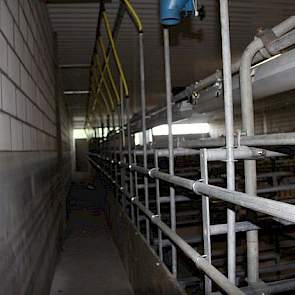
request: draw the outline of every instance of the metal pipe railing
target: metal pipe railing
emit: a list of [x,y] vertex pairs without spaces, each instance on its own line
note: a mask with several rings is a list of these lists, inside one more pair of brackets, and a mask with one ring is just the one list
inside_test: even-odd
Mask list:
[[[141,110],[141,114],[142,128],[143,150],[143,158],[144,168],[147,168],[147,149],[146,126],[146,94],[145,77],[145,73],[144,50],[143,37],[142,26],[140,31],[139,29],[138,41],[139,47],[139,54],[140,76],[140,92]],[[145,203],[147,210],[149,207],[149,201],[148,182],[148,178],[144,176],[144,189]],[[149,222],[150,221],[146,220],[147,238],[148,242],[150,239],[149,226]]]
[[[280,133],[268,134],[249,136],[239,136],[235,137],[235,146],[241,146],[239,145],[246,146],[256,147],[263,146],[261,147],[272,146],[290,146],[295,145],[295,132],[288,132],[286,133]],[[203,138],[195,140],[188,140],[184,141],[180,140],[176,143],[174,141],[174,147],[188,148],[192,148],[197,149],[202,148],[225,147],[225,137],[218,137],[216,138]],[[153,146],[156,150],[165,147],[165,143],[163,144],[158,144],[154,143]]]
[[[248,279],[250,283],[258,281],[258,265],[256,261],[258,257],[258,244],[257,227],[254,223],[235,222],[235,211],[228,209],[228,224],[210,225],[210,217],[209,202],[210,198],[216,198],[225,202],[269,215],[282,221],[295,222],[295,206],[281,202],[258,197],[254,191],[248,190],[244,193],[235,191],[235,180],[234,159],[256,160],[265,157],[279,157],[283,154],[260,149],[249,148],[246,142],[255,145],[288,144],[295,142],[295,138],[287,138],[283,134],[271,135],[266,138],[262,136],[247,136],[234,139],[231,76],[233,71],[239,70],[240,62],[231,67],[228,10],[228,1],[220,0],[220,6],[222,41],[224,92],[226,121],[226,139],[210,140],[199,141],[199,147],[226,145],[226,150],[216,149],[199,151],[186,149],[176,149],[174,154],[174,145],[172,133],[172,105],[178,97],[172,97],[169,43],[169,30],[164,27],[164,46],[166,89],[167,104],[166,108],[169,131],[168,146],[164,151],[148,151],[146,141],[146,112],[145,79],[143,42],[143,28],[139,17],[128,0],[121,0],[119,11],[123,6],[127,10],[138,31],[140,70],[141,111],[143,142],[143,152],[134,151],[132,160],[132,133],[129,114],[128,86],[118,55],[115,42],[115,29],[111,32],[107,16],[102,3],[100,17],[104,22],[109,40],[109,47],[106,53],[103,43],[100,47],[103,55],[104,65],[100,64],[98,58],[94,66],[100,71],[100,81],[96,75],[93,105],[96,107],[97,95],[100,95],[108,111],[107,127],[109,132],[109,118],[114,115],[114,105],[111,92],[106,79],[105,70],[117,100],[120,130],[119,161],[116,150],[111,148],[112,138],[116,143],[116,136],[108,136],[108,140],[103,140],[99,148],[101,155],[94,154],[90,156],[96,156],[100,164],[90,158],[89,161],[112,183],[119,201],[121,197],[123,210],[127,215],[131,214],[131,219],[140,232],[140,221],[145,215],[146,225],[146,240],[150,243],[150,223],[156,225],[158,230],[159,256],[163,261],[163,249],[162,232],[172,241],[172,273],[177,274],[177,265],[176,246],[196,264],[205,274],[205,293],[210,295],[212,290],[211,279],[225,291],[229,294],[244,294],[235,285],[235,239],[236,231],[246,231],[248,243]],[[206,257],[202,256],[176,234],[175,195],[174,185],[189,190],[202,198],[204,253]],[[228,234],[228,279],[211,265],[211,245],[210,236],[216,234]],[[201,155],[201,180],[195,181],[174,175],[174,156],[187,155]],[[227,160],[227,189],[222,188],[208,184],[208,176],[207,161]],[[120,96],[116,96],[116,89],[109,63],[110,54],[113,53],[118,71],[120,75]],[[149,191],[148,178],[153,178],[155,182],[156,194],[156,215],[152,213],[149,207]],[[161,204],[170,201],[171,228],[161,221]],[[158,158],[162,156],[169,156],[169,173],[160,172]],[[160,180],[170,185],[170,197],[160,197]],[[154,154],[154,168],[148,170],[147,159],[148,153]],[[140,187],[144,188],[144,205],[140,202],[138,191]],[[282,35],[286,30],[285,25],[278,25],[275,32]],[[143,154],[143,167],[137,166],[137,158],[139,154]],[[207,79],[198,85],[198,90],[214,80]],[[263,59],[260,54],[254,53],[255,57],[250,62]],[[143,176],[144,184],[138,184],[138,174]],[[179,195],[176,200],[187,201],[188,197]],[[295,19],[285,21],[286,26],[291,26]],[[223,76],[218,72],[214,77],[219,79]],[[186,143],[187,147],[198,147],[194,144]],[[126,124],[127,130],[127,145],[124,130]],[[95,119],[88,114],[86,120]],[[285,44],[291,39],[292,37],[284,39]],[[99,109],[102,123],[104,116]],[[126,175],[129,171],[129,178],[128,185]],[[249,188],[254,189],[252,181]],[[102,90],[103,85],[107,98]],[[246,181],[251,179],[246,175]],[[144,214],[139,217],[139,211]],[[121,172],[119,177],[118,168]],[[234,148],[237,143],[238,147]]]
[[[250,43],[244,52],[241,59],[240,72],[241,107],[242,117],[242,127],[244,132],[249,136],[253,136],[255,131],[254,126],[254,106],[252,89],[251,66],[254,56],[265,47],[262,39],[257,38]],[[258,244],[258,231],[249,231],[247,234],[247,259],[248,281],[251,283],[257,283],[259,279],[259,263],[258,259],[259,255]],[[256,194],[257,190],[256,171],[256,164],[255,160],[244,160],[245,182],[245,192],[249,194]],[[295,27],[295,16],[289,18],[280,24],[273,28],[273,32],[276,37],[280,37],[291,30]]]
[[[233,110],[232,85],[231,60],[230,38],[229,27],[229,23],[228,0],[220,0],[220,18],[221,26],[222,48],[223,74],[224,94],[225,131],[226,141],[226,162],[227,184],[227,188],[230,190],[235,190],[235,176],[234,149],[234,133]],[[235,284],[236,276],[236,244],[235,223],[236,215],[234,210],[227,208],[227,225],[228,229],[227,238],[227,249],[228,277],[231,282]],[[211,293],[211,291],[207,293]]]
[[[169,165],[169,174],[174,176],[174,164],[173,145],[172,122],[173,122],[172,113],[172,95],[171,76],[170,55],[169,32],[169,28],[163,28],[164,48],[165,72],[166,97],[167,111],[168,138],[168,143]],[[171,185],[170,190],[170,217],[171,227],[172,231],[176,232],[176,215],[175,210],[176,212],[175,199],[175,190]],[[176,248],[172,245],[172,273],[177,277],[177,255]]]
[[[132,196],[121,187],[117,185],[122,194],[123,194],[147,216],[151,222],[157,226],[179,249],[181,249],[184,254],[193,261],[197,268],[203,271],[208,276],[223,290],[228,294],[236,295],[241,294],[245,294],[233,284],[219,271],[188,244],[163,222],[160,220],[159,216],[154,214],[138,201],[138,198]],[[100,170],[105,177],[114,185],[116,185],[114,181],[110,175],[94,161],[90,157],[89,159],[90,163],[95,167]]]
[[[192,191],[198,195],[205,195],[211,198],[215,198],[236,205],[262,213],[288,221],[295,223],[295,205],[290,204],[268,199],[261,197],[231,190],[208,184],[206,184],[201,181],[196,181],[162,172],[155,168],[149,169],[145,169],[142,167],[130,164],[113,161],[113,164],[119,165],[119,167],[124,166],[127,168],[142,174],[147,175],[152,178],[161,180],[167,183],[185,188]],[[106,161],[106,157],[98,156],[100,160]]]

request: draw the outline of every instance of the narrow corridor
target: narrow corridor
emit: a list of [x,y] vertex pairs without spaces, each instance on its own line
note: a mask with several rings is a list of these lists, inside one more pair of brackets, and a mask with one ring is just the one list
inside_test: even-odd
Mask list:
[[[102,210],[88,204],[91,202],[91,196],[96,196],[95,191],[80,190],[80,200],[71,201],[73,207],[70,217],[68,232],[61,257],[56,269],[51,289],[51,295],[82,295],[117,294],[128,295],[133,293],[126,274],[120,259],[118,251],[113,241]],[[71,196],[76,195],[78,189],[73,189]],[[87,200],[83,202],[83,197]],[[92,203],[97,202],[92,199]]]

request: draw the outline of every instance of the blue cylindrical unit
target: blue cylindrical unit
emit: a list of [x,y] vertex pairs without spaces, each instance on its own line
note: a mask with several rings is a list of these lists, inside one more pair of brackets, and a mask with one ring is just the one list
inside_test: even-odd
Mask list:
[[181,13],[183,13],[187,15],[195,12],[193,0],[160,0],[160,22],[164,25],[165,25],[169,26],[178,24],[181,20]]

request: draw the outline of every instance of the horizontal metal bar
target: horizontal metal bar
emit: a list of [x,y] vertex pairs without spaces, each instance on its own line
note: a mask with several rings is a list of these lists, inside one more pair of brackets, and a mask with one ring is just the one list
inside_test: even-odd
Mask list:
[[[175,195],[175,202],[180,202],[191,201],[192,199],[186,196],[180,195]],[[168,196],[163,196],[165,197],[160,197],[160,203],[169,203],[170,201],[170,197]]]
[[158,171],[158,169],[145,169],[132,164],[132,169],[138,169],[136,171],[150,176],[150,177],[159,179],[169,183],[175,185],[194,191],[198,195],[205,195],[209,197],[213,197],[224,201],[233,204],[275,217],[295,223],[295,206],[293,205],[278,201],[268,199],[235,191],[230,191],[230,190],[208,184],[205,184],[200,181],[196,181],[183,178],[178,176],[172,175]]
[[[290,133],[281,133],[261,135],[247,136],[241,136],[239,139],[235,137],[235,145],[250,146],[258,147],[261,146],[280,146],[284,145],[290,146],[295,145],[295,131]],[[203,138],[194,140],[178,141],[178,145],[184,148],[202,148],[217,147],[221,147],[225,146],[225,137],[218,137],[216,138]],[[154,145],[154,148],[161,148],[161,146]],[[175,144],[176,146],[176,141]],[[165,144],[167,143],[162,143]]]
[[[199,155],[201,151],[192,149],[184,148],[175,148],[173,151],[173,153],[174,157],[181,156]],[[169,155],[169,153],[167,149],[158,149],[157,152],[159,157],[168,157]]]
[[295,206],[285,203],[264,198],[256,196],[252,196],[244,193],[233,191],[211,185],[208,185],[197,181],[194,185],[193,189],[196,193],[206,195],[210,197],[214,197],[221,200],[240,206],[262,213],[295,223]]
[[[245,294],[249,295],[266,294],[280,294],[286,292],[295,290],[295,279],[294,278],[290,279],[283,280],[267,283],[263,283],[264,286],[257,286],[256,289],[253,285],[253,287],[249,286],[241,288]],[[214,295],[222,295],[222,293],[220,292],[215,292],[211,294]]]
[[272,172],[262,173],[257,175],[257,178],[260,179],[266,178],[281,177],[291,176],[292,174],[291,172],[287,171],[274,171]]
[[273,41],[268,49],[271,52],[275,52],[275,53],[279,52],[283,49],[285,49],[295,44],[295,30],[292,30],[292,31]]
[[[238,232],[244,232],[249,231],[261,229],[259,227],[254,224],[250,223],[252,222],[244,221],[246,222],[236,222],[235,225],[235,231]],[[218,235],[227,234],[227,224],[217,224],[213,225],[210,225],[210,235]]]
[[149,175],[149,170],[143,167],[140,167],[133,164],[131,164],[130,166],[129,164],[129,169],[132,171],[134,171],[144,175]]
[[[200,235],[196,235],[196,236],[188,238],[184,238],[185,242],[191,245],[201,243],[203,241],[203,237]],[[167,247],[171,246],[172,243],[171,242],[169,239],[165,239],[163,240],[162,241],[162,245],[163,247]],[[154,241],[154,245],[157,246],[158,244],[158,239],[155,239]]]
[[[155,183],[149,183],[148,186],[148,188],[155,188],[156,187]],[[144,189],[145,187],[145,185],[143,184],[138,184],[137,187],[139,189]]]
[[[192,149],[186,148],[175,148],[174,151],[174,157],[183,156],[195,155],[199,155],[200,154],[199,150]],[[168,149],[158,149],[157,152],[159,157],[168,157],[169,153],[168,154]],[[139,156],[143,156],[143,150],[135,150],[134,153]],[[155,150],[153,149],[151,150],[147,150],[147,155],[154,155]],[[123,153],[128,155],[128,151],[124,151]]]
[[[285,154],[256,148],[244,146],[241,146],[234,149],[234,159],[236,160],[240,160],[240,159],[244,160],[257,159],[255,160],[262,159],[272,157],[281,157],[286,156]],[[208,161],[225,161],[227,156],[226,153],[226,149],[218,148],[220,149],[208,149],[207,152]]]
[[196,266],[205,273],[221,288],[228,294],[238,295],[239,294],[245,294],[233,284],[220,272],[204,258],[187,243],[173,231],[164,223],[161,221],[157,215],[152,214],[152,212],[146,209],[143,204],[138,201],[134,199],[133,203],[148,217],[153,224],[157,225],[168,238],[180,249],[181,249],[184,254],[193,261]]
[[[259,65],[252,69],[253,74],[252,83],[254,100],[257,100],[294,89],[293,79],[292,78],[295,73],[295,50],[290,50],[290,51]],[[220,110],[222,110],[224,105],[222,84],[214,85],[199,92],[195,108],[200,113],[208,113]],[[233,77],[233,99],[234,105],[238,106],[241,102],[240,95],[240,87],[239,76],[238,74]]]
[[153,178],[156,178],[162,180],[171,184],[180,186],[186,188],[190,190],[193,190],[193,188],[195,181],[187,179],[177,176],[172,175],[155,170],[151,170],[149,175]]
[[287,185],[283,185],[272,187],[258,189],[257,192],[259,194],[275,192],[287,191],[291,190],[295,190],[295,184],[285,184]]

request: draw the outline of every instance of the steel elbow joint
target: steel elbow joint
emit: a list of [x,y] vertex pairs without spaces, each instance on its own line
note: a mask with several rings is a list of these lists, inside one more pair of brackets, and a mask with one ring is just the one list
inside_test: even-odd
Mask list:
[[169,26],[178,24],[181,20],[181,13],[183,13],[187,15],[194,12],[194,0],[160,0],[160,20],[161,24]]

